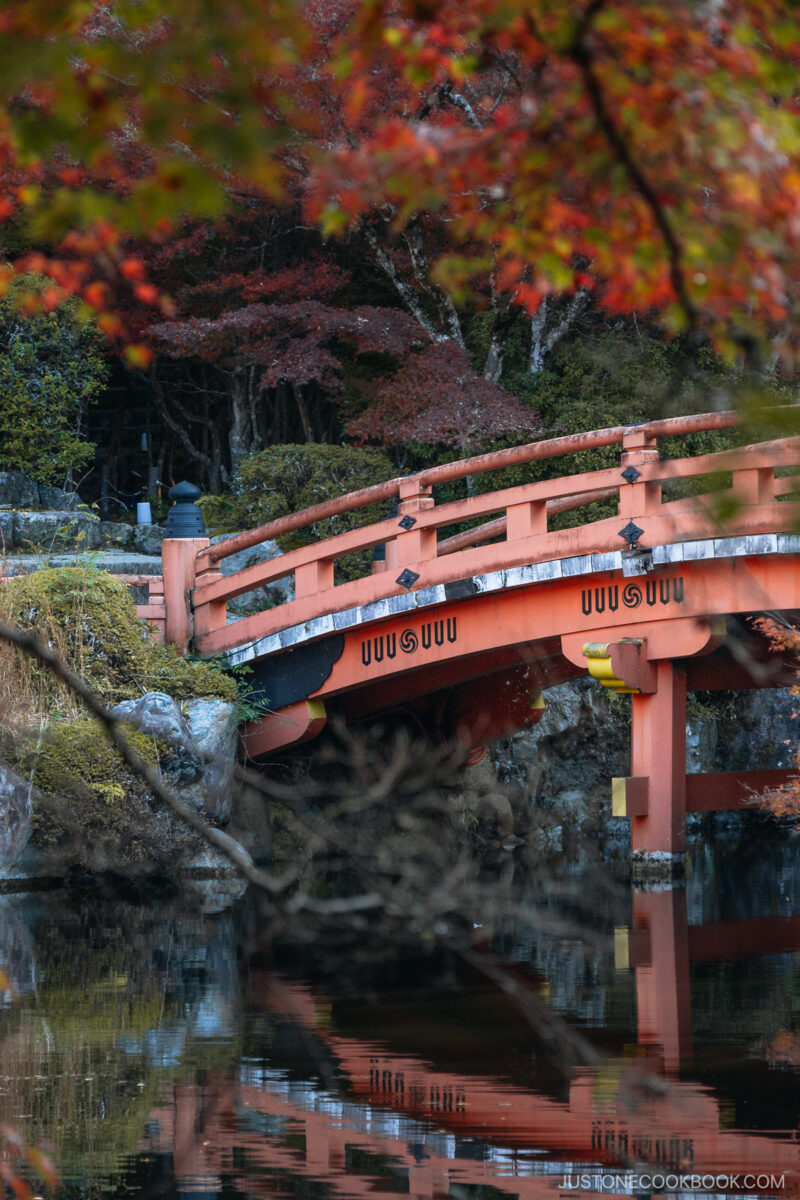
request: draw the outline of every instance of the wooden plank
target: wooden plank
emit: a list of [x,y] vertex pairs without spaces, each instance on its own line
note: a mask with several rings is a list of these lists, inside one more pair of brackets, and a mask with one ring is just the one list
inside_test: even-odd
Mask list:
[[686,777],[686,812],[730,811],[751,808],[753,796],[765,790],[783,785],[798,774],[795,769],[775,769],[755,771],[693,774]]

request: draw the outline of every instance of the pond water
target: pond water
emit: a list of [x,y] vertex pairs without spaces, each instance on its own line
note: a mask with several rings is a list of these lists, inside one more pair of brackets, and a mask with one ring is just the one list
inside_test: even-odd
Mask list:
[[65,1196],[188,1197],[452,1197],[458,1200],[585,1194],[798,1195],[800,1176],[800,840],[771,837],[694,846],[685,887],[635,890],[604,870],[568,861],[545,880],[521,872],[510,893],[535,903],[535,919],[510,914],[492,931],[474,930],[478,948],[465,956],[435,941],[367,962],[354,946],[293,949],[262,938],[258,905],[248,893],[224,909],[197,893],[141,904],[62,892],[0,896],[0,965],[12,987],[0,996],[0,1120],[21,1129],[29,1141],[53,1145]]

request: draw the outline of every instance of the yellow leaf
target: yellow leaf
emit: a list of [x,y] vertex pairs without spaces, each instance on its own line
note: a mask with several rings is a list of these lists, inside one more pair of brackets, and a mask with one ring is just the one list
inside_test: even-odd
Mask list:
[[760,202],[761,194],[757,180],[752,175],[742,172],[734,172],[730,178],[730,188],[732,196],[736,202],[747,205],[755,205]]
[[134,369],[143,369],[147,367],[152,359],[152,352],[148,347],[141,344],[131,344],[124,349],[125,358],[129,366]]

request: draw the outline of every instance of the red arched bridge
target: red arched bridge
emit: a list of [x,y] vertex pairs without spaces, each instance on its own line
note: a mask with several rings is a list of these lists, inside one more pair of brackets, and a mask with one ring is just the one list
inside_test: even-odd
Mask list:
[[[800,437],[786,437],[694,457],[661,458],[660,440],[739,425],[740,415],[728,412],[667,419],[552,439],[436,467],[338,498],[212,545],[204,538],[171,538],[163,543],[163,591],[139,612],[162,626],[167,641],[253,668],[255,684],[269,701],[270,713],[243,728],[244,751],[256,761],[315,736],[332,716],[352,721],[395,712],[415,721],[435,738],[459,740],[475,755],[488,741],[534,723],[542,714],[546,687],[588,671],[607,686],[632,694],[632,764],[630,777],[614,781],[614,813],[631,816],[634,851],[678,855],[683,851],[685,812],[738,807],[752,787],[763,788],[786,777],[780,771],[686,776],[685,760],[686,691],[784,685],[789,667],[770,658],[746,619],[754,614],[800,610],[800,505],[794,497],[800,460]],[[619,464],[437,503],[433,487],[489,471],[616,444],[622,449]],[[376,523],[327,538],[224,577],[221,559],[258,543],[379,501],[395,501],[396,513]],[[287,576],[294,578],[295,599],[229,623],[227,602]],[[617,514],[551,530],[552,516],[614,497]],[[336,561],[380,547],[371,574],[345,582],[335,579]]]

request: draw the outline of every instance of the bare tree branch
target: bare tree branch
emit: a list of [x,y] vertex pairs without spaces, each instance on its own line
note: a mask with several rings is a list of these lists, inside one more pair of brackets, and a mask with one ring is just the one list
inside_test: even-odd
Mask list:
[[[387,939],[401,929],[414,937],[434,938],[501,988],[563,1063],[600,1061],[595,1049],[506,967],[474,944],[476,935],[464,915],[476,904],[488,922],[513,912],[551,933],[579,932],[548,911],[502,905],[495,882],[487,884],[471,876],[468,859],[453,857],[446,843],[430,836],[430,817],[436,808],[437,828],[442,824],[439,795],[430,791],[431,766],[400,743],[384,764],[371,762],[369,747],[346,746],[347,759],[372,767],[376,777],[371,785],[354,790],[347,781],[324,789],[284,784],[239,767],[237,777],[270,799],[278,799],[313,830],[313,842],[327,843],[340,853],[333,866],[355,866],[360,882],[367,885],[359,894],[316,899],[303,887],[289,893],[289,887],[300,880],[297,869],[279,878],[255,867],[249,854],[235,839],[208,824],[164,784],[158,773],[131,749],[122,723],[111,714],[90,687],[32,634],[0,622],[0,637],[40,661],[75,693],[101,725],[123,759],[168,809],[229,861],[241,876],[272,899],[281,898],[278,917],[348,918],[352,931],[372,929],[363,922],[378,911],[388,922],[383,935]],[[394,837],[374,839],[371,845],[358,846],[351,832],[368,814],[382,815],[395,822]],[[324,793],[341,799],[322,815],[308,804],[311,795]],[[452,766],[452,757],[441,756],[438,764]],[[318,875],[321,860],[311,857]],[[430,786],[427,796],[421,791],[424,781]],[[406,850],[401,862],[397,849]]]
[[248,881],[273,896],[283,890],[283,884],[274,877],[256,868],[250,855],[239,842],[221,830],[210,825],[195,811],[188,808],[172,789],[166,786],[157,771],[143,760],[131,747],[124,731],[125,723],[114,717],[89,686],[59,658],[55,652],[38,641],[33,635],[4,622],[0,622],[0,639],[7,641],[43,663],[54,676],[66,684],[74,694],[80,697],[88,710],[100,723],[109,739],[129,767],[145,781],[155,796],[204,841],[222,854]]
[[390,281],[408,310],[421,326],[432,342],[446,341],[448,337],[440,332],[420,301],[414,290],[403,277],[386,249],[381,245],[375,231],[364,224],[362,231],[375,256],[375,261]]
[[484,127],[476,114],[474,109],[464,95],[453,90],[449,84],[445,84],[441,90],[442,98],[448,101],[454,106],[459,108],[466,114],[468,122],[474,129],[480,130]]
[[665,244],[670,268],[670,277],[677,300],[684,311],[690,330],[695,330],[699,323],[699,315],[687,288],[681,247],[668,215],[654,188],[637,162],[628,143],[611,116],[587,41],[587,35],[594,17],[603,6],[603,0],[591,0],[579,25],[571,51],[571,56],[581,72],[596,119],[615,155],[648,208]]

